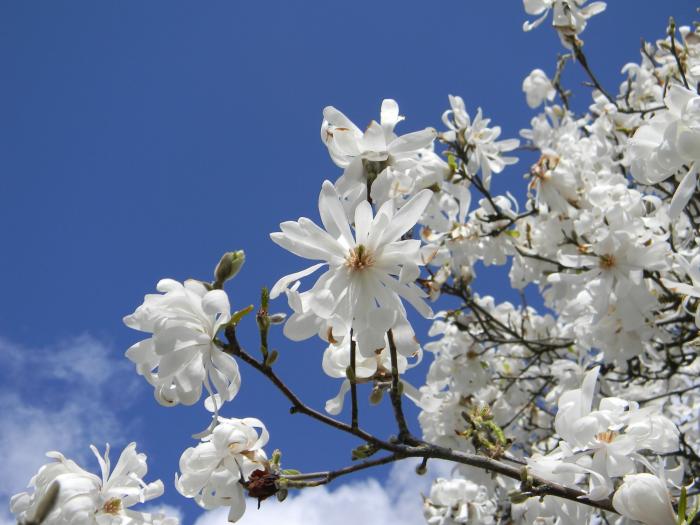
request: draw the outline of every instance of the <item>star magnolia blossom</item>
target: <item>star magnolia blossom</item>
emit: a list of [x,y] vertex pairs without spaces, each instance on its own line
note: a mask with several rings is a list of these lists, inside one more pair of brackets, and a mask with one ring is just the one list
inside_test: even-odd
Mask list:
[[[637,403],[611,397],[603,398],[597,410],[591,409],[599,370],[597,366],[585,374],[581,388],[564,392],[559,399],[559,406],[554,423],[555,430],[563,440],[556,455],[549,457],[546,461],[553,460],[551,470],[562,472],[563,464],[558,463],[557,459],[568,463],[569,471],[591,472],[591,497],[595,499],[606,498],[613,488],[609,478],[634,473],[636,462],[645,461],[636,453],[641,450],[650,450],[658,454],[670,453],[679,449],[679,433],[672,421],[660,414],[657,406],[639,407]],[[590,465],[576,457],[577,453],[594,454]],[[577,464],[584,469],[575,469],[572,463]]]
[[[209,410],[216,411],[221,402],[231,400],[238,392],[241,380],[238,367],[233,358],[220,350],[214,342],[217,331],[230,320],[230,307],[228,298],[224,290],[208,290],[200,281],[188,280],[183,284],[170,279],[165,279],[158,282],[157,289],[164,294],[147,295],[142,305],[132,314],[124,318],[125,324],[131,328],[154,334],[151,338],[138,342],[126,351],[126,356],[137,365],[137,371],[154,386],[156,399],[166,407],[182,403],[190,406],[200,400],[203,384],[210,395],[204,404]],[[218,394],[212,393],[212,383]]]
[[[219,417],[216,426],[210,434],[202,438],[198,446],[188,448],[182,455],[180,461],[181,476],[175,478],[176,489],[185,497],[193,498],[202,508],[211,509],[223,506],[230,506],[228,520],[235,523],[245,512],[244,487],[240,481],[247,481],[255,470],[265,470],[267,466],[267,456],[262,448],[268,441],[269,435],[263,423],[256,418],[230,419]],[[259,435],[255,428],[261,429]]]
[[623,484],[616,491],[612,501],[613,506],[617,512],[626,517],[640,522],[647,525],[675,525],[679,522],[673,510],[670,496],[665,483],[661,478],[649,473],[641,473],[624,476]]
[[401,172],[411,169],[418,163],[417,154],[422,150],[430,146],[437,135],[435,129],[430,128],[400,136],[394,133],[395,126],[405,118],[399,115],[399,105],[393,99],[386,99],[382,102],[380,122],[372,121],[363,133],[345,114],[330,105],[323,110],[324,119],[321,128],[321,137],[335,163],[346,170],[336,183],[336,187],[344,202],[351,210],[361,200],[366,198],[368,185],[386,170],[397,170]]
[[[500,130],[479,112],[470,117],[461,98],[451,97],[437,145],[433,127],[398,137],[394,129],[403,120],[395,100],[383,100],[380,118],[362,130],[334,107],[325,108],[321,136],[340,172],[335,184],[325,181],[319,199],[321,226],[305,218],[283,224],[272,240],[314,265],[277,281],[270,295],[286,294],[291,312],[283,333],[296,342],[316,335],[324,341],[322,370],[340,383],[340,393],[325,404],[329,414],[340,414],[352,378],[362,399],[375,403],[393,386],[392,364],[396,366],[403,395],[418,406],[423,441],[466,453],[524,466],[531,475],[573,489],[578,496],[566,501],[516,475],[515,480],[457,462],[448,480],[436,480],[422,507],[428,522],[435,525],[490,523],[581,525],[611,520],[667,525],[677,524],[675,487],[690,486],[700,475],[700,355],[700,195],[696,185],[700,156],[700,96],[693,90],[700,82],[700,29],[671,24],[665,39],[643,45],[640,62],[625,66],[618,90],[593,89],[589,107],[575,114],[541,70],[533,70],[523,83],[527,104],[541,109],[521,133],[527,148],[538,151],[523,198],[490,189],[490,178],[516,160],[505,156],[520,142],[500,139]],[[224,419],[216,409],[236,394],[241,379],[235,361],[221,351],[216,335],[231,318],[227,294],[218,289],[241,268],[243,252],[229,252],[220,259],[212,286],[196,281],[162,281],[125,323],[152,336],[126,352],[163,404],[193,404],[205,389],[211,394],[205,404],[216,412],[198,444],[182,453],[176,488],[205,508],[230,507],[229,520],[237,520],[244,512],[246,495],[261,500],[275,493],[282,500],[288,489],[325,483],[330,477],[281,471],[277,455],[266,457],[267,430],[258,419]],[[145,462],[130,445],[111,474],[108,458],[100,458],[104,476],[93,476],[59,454],[33,478],[34,491],[13,497],[12,508],[20,521],[38,521],[60,484],[60,492],[46,524],[116,525],[173,523],[162,517],[129,511],[128,506],[162,493],[160,482],[144,485]],[[578,35],[605,3],[586,0],[524,0],[533,28],[552,14],[556,31],[575,59],[568,67],[588,67]],[[416,388],[404,380],[424,353],[407,318],[404,300],[430,318],[424,288],[432,300],[449,295],[428,334],[434,340],[424,346],[433,358],[423,386]],[[511,302],[480,293],[482,267],[496,265],[511,283]],[[610,502],[622,516],[614,518],[588,501]],[[265,336],[266,320],[278,324],[283,316],[260,313],[258,322]],[[686,508],[696,508],[700,495],[690,490]],[[302,281],[316,271],[322,276],[302,290]],[[276,353],[260,364],[268,376]],[[528,304],[528,295],[539,292],[538,307]],[[410,238],[418,221],[421,241]],[[429,266],[417,287],[420,265]],[[599,375],[605,395],[596,395]]]
[[55,482],[59,486],[57,500],[41,525],[178,525],[177,518],[167,518],[161,514],[142,513],[128,509],[133,505],[151,500],[163,494],[163,485],[160,480],[147,484],[141,480],[147,471],[146,456],[136,452],[136,443],[131,443],[122,452],[114,469],[110,471],[109,448],[108,444],[104,456],[100,456],[95,446],[91,447],[101,467],[101,478],[84,470],[74,462],[58,452],[50,452],[46,455],[56,461],[42,466],[29,483],[34,489],[33,493],[16,494],[11,500],[11,509],[20,522],[32,520],[45,494]]
[[442,134],[443,140],[454,143],[459,143],[469,155],[469,162],[467,166],[470,174],[475,174],[481,168],[484,185],[488,190],[492,173],[500,173],[508,165],[516,163],[518,159],[514,157],[503,157],[502,153],[514,150],[520,144],[518,139],[495,140],[501,135],[501,128],[497,126],[489,128],[490,119],[483,119],[481,107],[472,121],[466,110],[462,97],[449,95],[451,109],[444,112],[442,117],[443,123],[450,129]]
[[462,479],[448,479],[437,478],[431,488],[430,497],[424,499],[423,508],[424,516],[428,525],[456,525],[460,524],[469,525],[486,525],[494,523],[493,515],[497,507],[489,497],[486,489],[470,480]]
[[530,108],[535,108],[541,105],[545,100],[552,101],[556,95],[556,91],[550,80],[542,69],[534,69],[523,81],[522,89],[526,96],[527,103]]
[[432,196],[432,191],[422,190],[396,212],[391,201],[382,205],[373,218],[371,205],[366,201],[359,202],[354,213],[354,237],[334,185],[325,181],[319,199],[319,210],[325,231],[307,218],[281,223],[281,232],[271,233],[271,240],[300,257],[324,261],[299,272],[282,277],[273,287],[270,297],[275,298],[292,284],[328,264],[328,268],[308,293],[308,305],[313,315],[291,317],[287,322],[286,332],[308,337],[315,332],[316,317],[352,329],[361,355],[371,357],[376,350],[384,347],[384,336],[406,313],[400,298],[406,299],[423,317],[432,317],[432,309],[423,301],[424,293],[413,283],[419,275],[420,260],[420,240],[401,240],[402,236],[416,224]]
[[576,34],[580,34],[586,27],[587,20],[591,17],[604,11],[606,7],[606,3],[601,1],[596,1],[583,7],[587,0],[523,0],[525,11],[529,14],[535,16],[542,15],[533,22],[525,22],[523,25],[523,30],[528,31],[540,25],[545,19],[552,8],[553,10],[553,26],[559,30]]
[[[639,181],[645,184],[655,184],[681,172],[685,172],[671,202],[669,214],[672,219],[677,218],[688,203],[696,188],[700,156],[700,97],[694,92],[676,84],[671,84],[663,101],[669,110],[656,112],[653,117],[639,127],[630,141],[630,155],[632,175]],[[683,166],[688,166],[687,172]]]

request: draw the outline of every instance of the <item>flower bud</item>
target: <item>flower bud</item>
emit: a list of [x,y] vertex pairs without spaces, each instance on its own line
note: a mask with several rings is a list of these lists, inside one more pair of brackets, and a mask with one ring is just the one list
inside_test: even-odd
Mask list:
[[277,360],[279,356],[279,353],[275,350],[271,350],[273,351],[269,353],[265,359],[265,363],[264,363],[266,367],[271,367]]
[[60,489],[58,481],[54,481],[50,486],[39,502],[36,509],[33,522],[39,524],[41,524],[55,507]]
[[243,250],[237,250],[239,251],[225,253],[221,258],[214,271],[215,281],[215,287],[221,288],[226,281],[234,277],[239,272],[245,261],[245,254]]
[[278,466],[280,465],[282,453],[279,449],[275,449],[272,454],[271,459],[271,463],[274,465]]
[[352,366],[348,366],[346,369],[346,376],[348,380],[352,383],[356,382],[356,377],[355,372]]
[[287,317],[285,313],[276,313],[268,316],[269,320],[272,325],[281,324],[285,321]]
[[626,517],[640,522],[647,525],[676,525],[677,519],[673,510],[671,499],[665,483],[661,478],[649,473],[638,473],[624,476],[623,484],[618,488],[613,497],[612,504],[616,511]]
[[369,400],[371,404],[376,405],[380,403],[383,397],[384,391],[384,389],[380,387],[375,387],[371,392]]

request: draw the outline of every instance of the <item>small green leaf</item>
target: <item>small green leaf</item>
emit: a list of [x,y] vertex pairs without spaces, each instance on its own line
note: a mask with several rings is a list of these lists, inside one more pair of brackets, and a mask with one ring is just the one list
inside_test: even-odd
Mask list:
[[687,496],[687,490],[684,485],[681,490],[678,507],[678,525],[682,525],[686,522]]
[[244,316],[250,313],[254,308],[253,304],[241,310],[235,312],[232,316],[229,324],[236,326]]
[[364,459],[369,457],[378,451],[378,447],[370,443],[366,443],[355,448],[352,452],[352,460]]

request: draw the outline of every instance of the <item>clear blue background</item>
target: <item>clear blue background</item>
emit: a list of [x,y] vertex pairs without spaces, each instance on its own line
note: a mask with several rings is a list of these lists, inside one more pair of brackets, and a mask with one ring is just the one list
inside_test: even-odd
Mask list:
[[[241,275],[228,287],[234,308],[256,302],[260,285],[271,285],[282,275],[303,268],[305,263],[275,246],[267,237],[283,221],[303,215],[317,219],[316,202],[322,179],[340,176],[319,139],[322,107],[334,104],[362,127],[377,116],[382,98],[395,98],[407,119],[397,130],[402,133],[430,126],[441,127],[440,114],[448,107],[447,94],[463,96],[472,115],[478,105],[504,130],[503,138],[516,137],[534,114],[525,104],[520,82],[536,66],[553,75],[560,42],[548,22],[528,34],[520,28],[527,17],[518,1],[261,2],[153,0],[145,1],[5,1],[0,4],[0,247],[0,336],[30,347],[42,347],[87,332],[107,343],[117,356],[140,338],[120,322],[163,277],[208,279],[221,252],[245,248],[248,261]],[[607,12],[594,18],[583,35],[588,59],[604,85],[615,93],[624,63],[639,60],[639,40],[662,38],[670,13],[682,24],[694,19],[696,1],[610,0]],[[271,447],[283,447],[286,465],[310,471],[346,464],[355,441],[298,416],[288,416],[288,403],[242,364],[243,390],[225,410],[227,416],[261,416],[272,433]],[[134,437],[151,459],[152,477],[161,477],[167,485],[166,500],[183,508],[190,523],[200,510],[177,495],[170,484],[182,449],[194,443],[188,436],[207,424],[203,407],[164,409],[157,406],[145,381],[136,392]],[[324,377],[319,366],[323,345],[316,339],[298,345],[283,340],[278,331],[272,340],[282,353],[278,370],[303,397],[319,408],[335,393],[339,383]],[[521,162],[498,176],[498,185],[521,194],[531,157],[523,153]],[[577,65],[568,64],[563,81],[581,93],[572,102],[581,111],[590,101]],[[369,428],[386,428],[387,406],[360,414]],[[497,296],[504,296],[503,281],[493,279],[481,288]],[[254,329],[243,330],[243,342],[254,351]],[[0,369],[0,382],[10,386],[10,379]],[[412,377],[415,384],[422,383],[423,370]],[[31,369],[23,380],[32,381]]]

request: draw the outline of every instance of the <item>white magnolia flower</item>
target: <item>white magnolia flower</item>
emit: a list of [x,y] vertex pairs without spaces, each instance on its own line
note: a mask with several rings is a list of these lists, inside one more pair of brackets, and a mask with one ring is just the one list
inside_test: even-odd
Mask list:
[[[700,97],[695,92],[673,83],[669,88],[663,101],[669,110],[656,112],[653,117],[639,127],[629,143],[629,151],[632,175],[642,184],[656,184],[680,172],[684,174],[671,202],[669,214],[672,219],[677,218],[692,196],[696,188],[700,156]],[[688,171],[684,172],[684,166],[688,166]]]
[[677,518],[673,510],[671,499],[664,481],[660,478],[650,473],[639,473],[625,476],[622,484],[614,494],[612,504],[616,511],[626,517],[648,525],[677,525]]
[[[337,395],[326,402],[325,408],[328,413],[336,415],[342,411],[344,404],[344,399],[351,387],[350,382],[347,378],[347,370],[351,363],[350,335],[349,331],[344,337],[333,336],[333,340],[324,351],[322,365],[324,371],[328,376],[344,380]],[[364,356],[358,352],[356,357],[355,376],[360,383],[373,381],[376,388],[379,384],[387,387],[391,377],[391,360],[388,342],[385,338],[383,349],[374,353],[370,356]],[[396,325],[392,328],[393,338],[397,348],[397,369],[401,376],[406,370],[419,364],[422,358],[422,350],[416,340],[414,331],[406,319],[399,318]],[[421,396],[417,389],[406,381],[402,380],[404,395],[419,405]],[[416,359],[410,363],[407,356],[411,356]]]
[[556,91],[551,81],[547,76],[545,72],[540,69],[534,69],[523,81],[522,89],[526,96],[527,103],[530,108],[535,108],[541,105],[546,100],[551,101],[555,98]]
[[[688,276],[692,284],[688,284],[665,278],[662,279],[663,284],[671,291],[683,296],[683,307],[688,310],[688,305],[691,299],[696,298],[700,298],[700,254],[696,254],[690,262],[680,255],[676,255],[676,260],[680,267]],[[700,327],[700,307],[696,307],[694,317],[696,326]]]
[[46,455],[56,461],[42,466],[30,482],[33,492],[17,494],[11,500],[11,509],[19,521],[31,520],[52,484],[58,483],[58,497],[42,525],[177,525],[177,518],[167,518],[161,514],[144,513],[130,510],[131,506],[151,500],[163,494],[164,488],[160,480],[147,484],[142,480],[147,471],[146,455],[136,452],[136,443],[131,443],[123,450],[115,467],[111,470],[108,444],[104,456],[100,456],[95,446],[91,447],[101,467],[101,478],[88,472],[58,452],[50,452]]
[[496,504],[489,498],[486,488],[467,479],[457,478],[448,480],[439,478],[434,481],[431,488],[430,497],[424,500],[424,517],[429,525],[451,525],[464,524],[473,525],[494,523],[494,514],[497,508]]
[[223,506],[230,506],[229,521],[235,522],[245,513],[244,482],[248,481],[254,470],[267,470],[267,456],[262,448],[268,441],[269,435],[263,423],[256,418],[232,419],[218,417],[217,424],[209,435],[203,437],[198,445],[185,450],[180,459],[180,476],[175,478],[176,489],[185,497],[193,498],[202,507],[208,510]]
[[[372,121],[363,133],[349,118],[332,106],[326,107],[323,112],[324,119],[321,128],[321,137],[335,163],[346,170],[336,183],[336,187],[344,202],[352,209],[361,200],[366,198],[367,187],[381,174],[388,169],[393,172],[389,179],[400,185],[401,178],[419,163],[419,152],[430,146],[437,135],[435,129],[430,128],[400,136],[394,133],[395,126],[405,118],[399,115],[399,105],[393,99],[386,99],[382,101],[380,122]],[[405,183],[410,186],[410,182]]]
[[449,95],[449,101],[452,109],[443,112],[442,121],[450,130],[442,133],[443,140],[453,143],[458,143],[470,157],[467,167],[470,174],[475,174],[481,168],[484,185],[489,190],[492,173],[500,173],[508,165],[516,163],[518,159],[514,157],[503,157],[502,153],[514,150],[520,144],[518,139],[497,140],[501,133],[501,128],[497,126],[489,128],[490,119],[483,119],[481,107],[472,121],[466,110],[462,97]]
[[[401,240],[401,236],[413,228],[431,199],[432,191],[422,190],[395,212],[392,201],[382,205],[374,217],[371,206],[366,200],[359,203],[354,212],[354,236],[336,190],[330,182],[325,181],[319,199],[319,210],[325,231],[307,218],[281,223],[281,232],[271,233],[271,240],[300,257],[324,261],[299,272],[282,277],[272,288],[270,297],[275,298],[292,284],[326,265],[327,269],[307,295],[308,307],[315,316],[352,329],[361,354],[369,358],[376,350],[384,347],[384,336],[406,313],[400,299],[405,299],[425,317],[432,317],[432,311],[422,298],[426,296],[414,282],[419,275],[419,267],[422,263],[419,240]],[[287,323],[300,323],[286,329],[287,334],[309,337],[318,329],[312,316],[291,316]]]
[[[124,318],[125,324],[131,328],[154,334],[151,338],[138,342],[126,351],[126,356],[137,365],[137,371],[154,386],[156,399],[166,407],[178,404],[192,405],[200,399],[203,385],[210,394],[205,403],[209,410],[216,411],[221,402],[231,400],[238,392],[241,380],[237,364],[233,358],[219,349],[214,342],[217,331],[230,320],[230,307],[227,295],[223,290],[208,290],[200,281],[188,280],[182,284],[169,278],[158,282],[157,290],[163,293],[145,296],[144,302],[134,313]],[[212,384],[217,393],[213,393]]]
[[571,447],[571,452],[593,453],[592,462],[588,468],[600,476],[591,476],[591,493],[593,498],[606,497],[612,489],[611,477],[618,477],[635,472],[635,462],[640,460],[635,454],[642,449],[650,450],[658,454],[670,453],[679,449],[679,432],[673,422],[661,414],[659,406],[649,406],[641,408],[635,403],[612,397],[602,398],[596,411],[592,406],[599,368],[588,371],[584,377],[581,388],[564,392],[560,398],[554,424],[555,430],[564,439],[566,447]]
[[553,9],[553,26],[560,31],[569,32],[576,34],[580,34],[584,29],[589,18],[604,11],[606,7],[606,3],[601,1],[596,1],[591,3],[584,7],[587,0],[523,0],[525,10],[528,14],[536,16],[542,15],[533,22],[525,22],[523,25],[523,30],[528,31],[540,25],[545,19],[550,9]]

